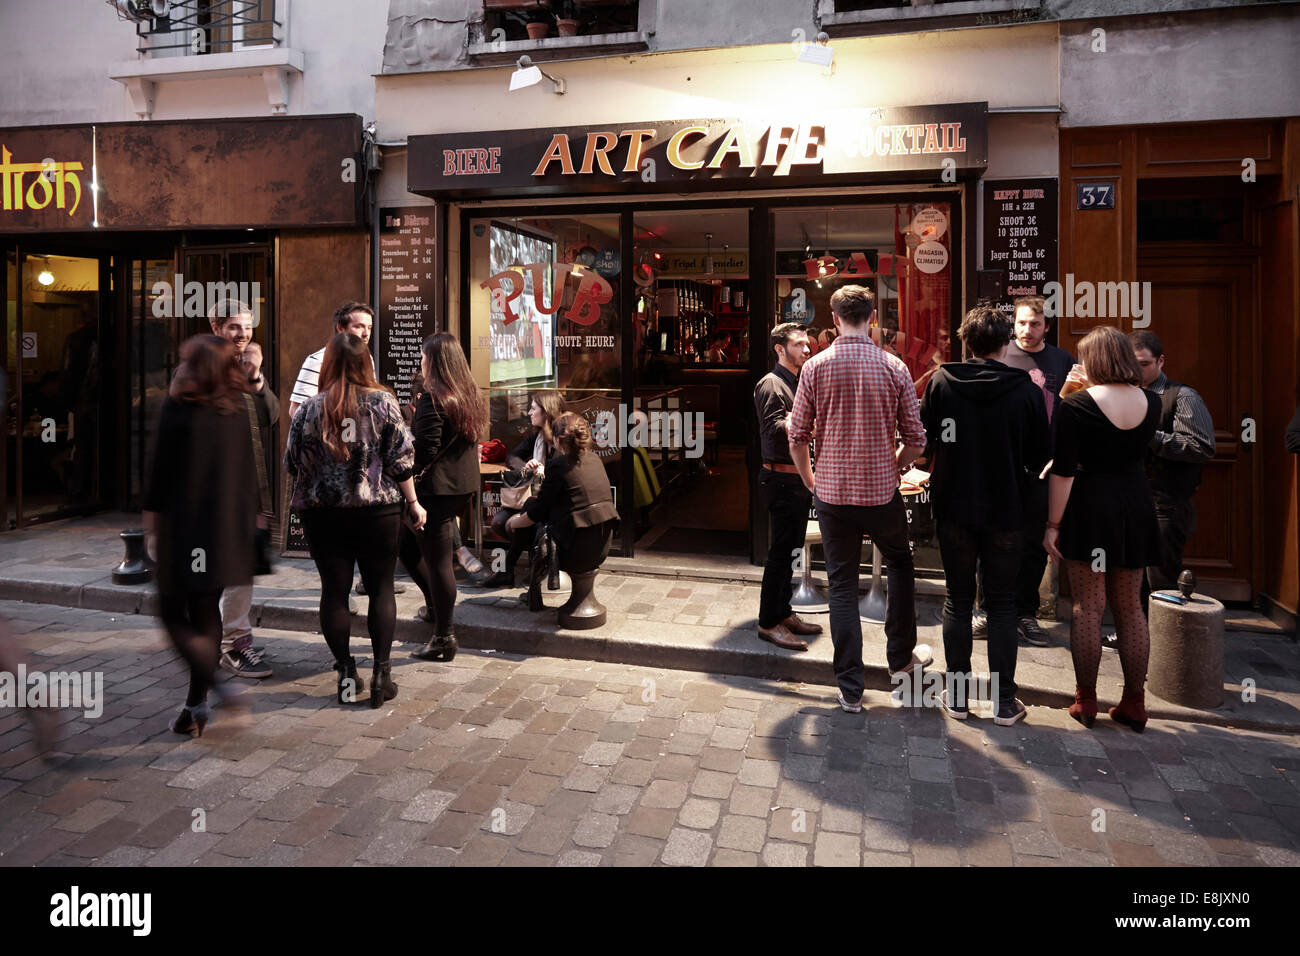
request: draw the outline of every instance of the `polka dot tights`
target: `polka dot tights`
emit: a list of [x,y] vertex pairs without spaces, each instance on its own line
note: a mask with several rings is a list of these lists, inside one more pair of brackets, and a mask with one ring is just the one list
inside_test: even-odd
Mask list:
[[1146,681],[1149,652],[1149,631],[1139,603],[1143,569],[1115,569],[1108,572],[1094,572],[1088,562],[1065,560],[1063,564],[1067,572],[1074,603],[1071,624],[1071,650],[1078,688],[1095,691],[1101,653],[1101,623],[1108,602],[1116,624],[1119,652],[1126,690],[1141,691]]

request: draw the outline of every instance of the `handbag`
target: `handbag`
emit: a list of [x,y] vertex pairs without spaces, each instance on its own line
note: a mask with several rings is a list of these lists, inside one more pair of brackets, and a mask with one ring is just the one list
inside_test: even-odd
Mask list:
[[[253,453],[258,481],[259,503],[259,515],[271,519],[274,513],[269,510],[271,497],[264,453],[259,425],[257,421],[256,406],[253,397],[245,393],[243,397],[249,420]],[[273,573],[271,558],[271,535],[269,527],[255,529],[254,538],[253,576],[265,576]]]
[[479,445],[480,459],[481,463],[497,463],[504,462],[508,456],[508,451],[504,443],[499,439],[493,439]]
[[530,499],[540,491],[540,480],[534,476],[530,477],[523,475],[522,471],[516,469],[501,473],[503,482],[500,498],[501,506],[517,511],[522,511]]

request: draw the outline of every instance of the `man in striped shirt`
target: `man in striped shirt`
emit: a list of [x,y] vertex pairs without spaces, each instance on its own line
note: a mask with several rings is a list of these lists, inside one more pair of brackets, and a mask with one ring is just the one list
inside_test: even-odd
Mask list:
[[[899,477],[924,450],[926,440],[914,384],[904,362],[875,345],[869,336],[875,296],[865,287],[848,284],[832,294],[830,305],[838,336],[832,345],[807,361],[801,373],[788,431],[791,455],[806,486],[814,493],[830,587],[830,622],[840,706],[849,713],[860,713],[865,680],[858,601],[862,537],[865,532],[881,550],[889,571],[886,619],[887,658],[892,681],[932,662],[929,647],[917,644],[913,564],[905,509],[899,490]],[[812,472],[809,449],[815,426],[818,446],[817,472]]]
[[[342,304],[335,312],[333,318],[335,333],[349,332],[361,338],[368,350],[374,315],[373,310],[366,304],[356,301],[350,301]],[[300,405],[317,394],[320,370],[325,351],[323,347],[304,360],[291,394],[290,405],[291,420]]]

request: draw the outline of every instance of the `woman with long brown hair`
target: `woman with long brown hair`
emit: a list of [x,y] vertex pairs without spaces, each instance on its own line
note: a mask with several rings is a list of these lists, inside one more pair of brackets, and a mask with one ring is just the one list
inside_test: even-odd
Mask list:
[[454,520],[480,485],[478,443],[488,427],[487,407],[478,390],[461,347],[452,333],[443,332],[427,337],[421,348],[421,370],[425,381],[412,424],[415,446],[416,491],[429,517],[421,545],[429,573],[432,600],[431,615],[434,631],[430,641],[413,655],[419,659],[451,661],[459,648],[453,632],[453,615],[457,589],[452,564],[454,548]]
[[339,703],[354,701],[364,686],[349,648],[351,618],[347,604],[355,567],[359,569],[369,600],[367,625],[372,647],[373,665],[370,705],[375,708],[398,693],[391,676],[390,654],[397,616],[393,582],[401,514],[405,507],[417,531],[423,527],[425,515],[415,496],[413,477],[414,445],[394,394],[377,382],[365,342],[344,331],[334,336],[326,347],[316,396],[306,399],[293,418],[283,464],[294,480],[292,506],[300,514],[321,580],[320,619],[322,632],[336,661]]
[[[525,478],[545,478],[545,462],[554,453],[554,423],[565,410],[565,402],[559,390],[543,389],[530,395],[529,418],[532,429],[507,456],[506,465],[521,472]],[[531,549],[534,538],[534,530],[507,531],[508,520],[520,511],[502,506],[493,514],[492,525],[495,532],[509,541],[504,570],[497,573],[483,584],[489,588],[510,587],[514,585],[517,562],[522,553]]]
[[1158,425],[1161,411],[1160,398],[1140,388],[1141,371],[1128,338],[1117,328],[1104,326],[1093,329],[1079,344],[1079,357],[1085,373],[1071,371],[1066,381],[1083,387],[1062,400],[1053,417],[1054,439],[1048,523],[1042,546],[1065,566],[1074,603],[1071,621],[1071,648],[1076,677],[1076,701],[1068,710],[1074,718],[1090,728],[1097,714],[1096,683],[1101,653],[1101,622],[1108,600],[1116,623],[1124,686],[1121,703],[1108,711],[1112,719],[1140,733],[1148,720],[1143,700],[1149,652],[1149,632],[1139,601],[1144,569],[1160,555],[1159,529],[1142,459]]
[[259,488],[246,404],[248,381],[232,342],[216,335],[198,335],[187,340],[181,347],[181,361],[161,410],[144,501],[144,529],[155,538],[160,615],[170,640],[190,668],[190,682],[184,710],[169,724],[176,733],[201,735],[210,717],[206,696],[216,685],[222,627],[219,603],[223,588],[248,585],[252,582],[257,495],[250,501],[249,490]]

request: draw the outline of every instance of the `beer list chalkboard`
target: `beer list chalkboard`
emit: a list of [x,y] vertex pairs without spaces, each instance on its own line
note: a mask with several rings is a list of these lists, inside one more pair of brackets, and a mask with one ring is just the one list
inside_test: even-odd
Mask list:
[[420,367],[420,346],[425,338],[436,331],[434,311],[436,257],[435,253],[434,206],[381,207],[379,225],[378,314],[376,318],[376,333],[378,338],[377,369],[381,382],[393,389],[402,404],[410,401],[410,381]]
[[1005,300],[997,304],[1004,311],[1010,314],[1014,298],[1027,295],[1043,295],[1046,283],[1058,280],[1058,181],[1054,178],[984,181],[983,234],[984,268],[1006,272]]

